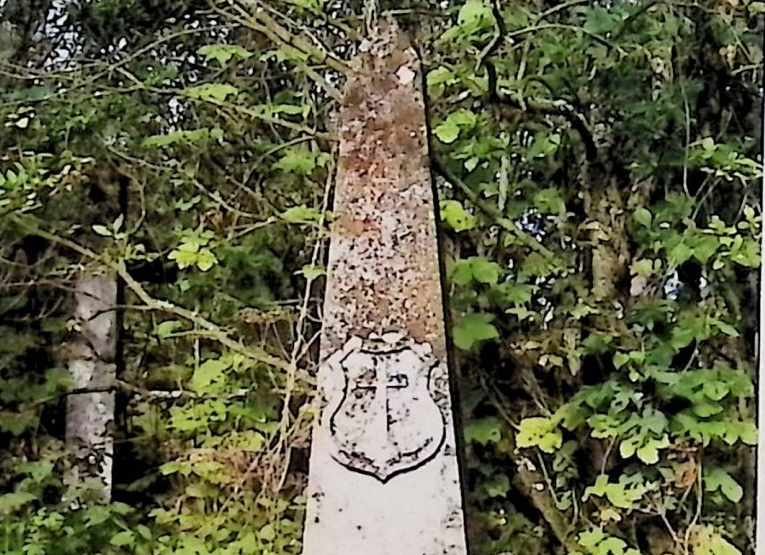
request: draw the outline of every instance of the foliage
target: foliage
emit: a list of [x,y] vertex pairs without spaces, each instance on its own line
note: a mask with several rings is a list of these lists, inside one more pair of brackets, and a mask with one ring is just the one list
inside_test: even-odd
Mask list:
[[[364,33],[361,2],[325,0],[230,2],[179,0],[73,2],[48,24],[22,0],[8,0],[0,10],[0,446],[0,551],[11,554],[299,554],[311,418],[310,403],[326,238],[328,187],[335,163],[331,119],[346,62]],[[406,25],[423,57],[455,356],[462,415],[470,540],[476,555],[524,552],[588,555],[734,555],[752,550],[755,332],[760,229],[760,96],[764,4],[758,0],[679,2],[418,1],[381,3]],[[114,503],[99,505],[86,485],[65,481],[74,456],[63,439],[74,279],[84,271],[118,275],[123,291]]]

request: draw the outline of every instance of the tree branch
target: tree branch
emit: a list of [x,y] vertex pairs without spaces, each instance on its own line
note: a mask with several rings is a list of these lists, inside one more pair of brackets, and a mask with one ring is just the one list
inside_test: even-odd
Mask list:
[[524,98],[520,100],[496,91],[492,96],[492,100],[497,103],[521,110],[534,112],[544,115],[559,116],[568,120],[572,127],[579,135],[584,143],[586,154],[586,159],[590,162],[596,161],[598,157],[598,150],[586,118],[581,114],[568,102],[562,99],[552,100],[533,98]]
[[[577,112],[572,105],[563,100],[524,99],[516,100],[500,92],[498,85],[497,72],[489,57],[495,53],[503,38],[508,36],[501,13],[499,4],[494,0],[491,5],[495,28],[495,35],[479,56],[476,67],[476,71],[482,66],[486,67],[489,85],[489,98],[491,102],[503,104],[525,111],[530,110],[541,114],[561,116],[568,120],[573,128],[577,131],[585,145],[587,160],[592,161],[597,159],[598,152],[587,122],[583,115]],[[553,13],[559,8],[568,7],[573,4],[581,2],[581,0],[574,0],[542,15],[541,19]]]
[[265,35],[276,44],[291,47],[305,54],[318,63],[323,64],[334,70],[344,74],[350,73],[351,69],[345,62],[316,46],[302,36],[294,34],[280,24],[266,13],[262,7],[256,7],[253,13],[249,13],[231,1],[232,7],[239,15],[214,7],[216,12],[235,21],[245,27],[249,28]]
[[148,389],[139,387],[122,380],[117,379],[110,384],[97,387],[87,387],[71,389],[62,392],[59,396],[77,395],[99,393],[126,392],[138,397],[159,400],[189,398],[198,400],[203,399],[239,399],[244,398],[249,394],[251,390],[247,388],[240,388],[234,391],[216,394],[210,393],[198,393],[190,390],[174,389]]
[[27,232],[70,249],[93,261],[100,262],[116,273],[124,282],[129,289],[145,304],[147,309],[169,313],[191,322],[201,328],[210,332],[210,337],[232,351],[242,355],[251,360],[262,363],[283,370],[289,370],[289,365],[283,360],[273,356],[261,349],[246,346],[231,338],[228,333],[219,326],[196,312],[174,304],[168,301],[156,299],[149,294],[131,275],[122,260],[105,260],[94,251],[75,242],[48,232],[20,220],[16,219],[17,223]]
[[558,541],[571,553],[576,552],[578,547],[570,536],[570,527],[563,513],[556,508],[552,497],[545,487],[539,488],[543,483],[543,477],[537,472],[524,467],[519,463],[513,479],[513,484],[524,496],[528,498],[541,515]]
[[[571,553],[578,551],[578,547],[571,535],[571,527],[565,514],[556,507],[555,498],[548,483],[548,488],[544,487],[545,477],[533,467],[527,459],[521,457],[515,461],[516,466],[513,478],[513,485],[523,496],[527,498],[540,514],[560,544]],[[504,408],[505,403],[497,397],[497,391],[488,385],[483,375],[479,374],[481,384],[492,404],[499,414],[507,423],[509,447],[509,452],[516,452],[515,438],[511,431],[517,425]]]
[[510,233],[523,244],[536,251],[550,258],[554,258],[555,254],[536,239],[520,228],[513,222],[504,216],[492,205],[482,200],[477,192],[476,192],[434,155],[434,169],[450,183],[461,191],[470,201],[474,205],[492,219],[494,223]]

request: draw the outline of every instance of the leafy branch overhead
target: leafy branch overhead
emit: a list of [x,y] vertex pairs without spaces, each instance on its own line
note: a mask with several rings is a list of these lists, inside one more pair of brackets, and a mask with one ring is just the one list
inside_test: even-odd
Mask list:
[[[0,523],[0,552],[16,555],[181,555],[300,554],[323,291],[328,230],[341,215],[329,212],[338,153],[334,117],[351,64],[373,16],[370,3],[332,0],[89,1],[42,9],[25,0],[0,2]],[[477,555],[740,555],[753,552],[756,336],[762,216],[761,106],[763,1],[625,2],[467,0],[378,2],[405,27],[423,61],[433,179],[438,192],[440,242],[463,438],[463,463],[471,551]],[[120,278],[118,377],[108,383],[76,388],[70,371],[85,322],[75,316],[77,279],[84,274]],[[113,503],[98,504],[89,483],[75,480],[78,455],[64,439],[65,398],[73,387],[76,393],[117,392]]]

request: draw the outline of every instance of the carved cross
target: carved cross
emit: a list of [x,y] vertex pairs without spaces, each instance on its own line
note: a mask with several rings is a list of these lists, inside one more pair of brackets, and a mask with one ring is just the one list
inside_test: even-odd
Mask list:
[[408,386],[408,380],[406,376],[402,374],[396,374],[389,376],[382,370],[378,370],[374,368],[369,368],[364,375],[356,381],[355,390],[375,390],[377,398],[387,399],[387,389],[400,389]]

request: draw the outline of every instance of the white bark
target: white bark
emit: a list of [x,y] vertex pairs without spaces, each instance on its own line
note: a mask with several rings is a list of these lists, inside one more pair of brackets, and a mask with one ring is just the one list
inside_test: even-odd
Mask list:
[[[116,304],[117,298],[117,283],[114,276],[104,275],[85,275],[78,280],[75,293],[76,303],[76,317],[79,321],[80,329],[73,347],[69,367],[74,392],[67,397],[66,440],[69,448],[74,450],[74,463],[65,476],[66,484],[78,489],[84,487],[92,488],[96,500],[108,502],[111,496],[114,440],[112,426],[114,415],[115,394],[113,390],[103,391],[113,386],[116,379],[115,359],[117,332]],[[96,389],[101,391],[82,392]]]

